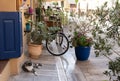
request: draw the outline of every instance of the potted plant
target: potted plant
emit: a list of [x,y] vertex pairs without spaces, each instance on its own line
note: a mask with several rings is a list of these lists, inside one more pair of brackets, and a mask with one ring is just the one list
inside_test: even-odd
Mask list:
[[46,27],[46,25],[45,24],[41,22],[36,22],[38,23],[32,24],[36,27],[32,28],[32,30],[28,36],[28,51],[31,58],[38,59],[40,56],[42,52],[42,41],[45,40],[49,39],[50,37],[51,41],[54,37],[54,36],[49,34],[52,32],[53,33],[59,30],[61,30],[57,27]]
[[31,30],[31,23],[32,21],[31,20],[27,20],[26,24],[25,22],[25,27],[24,32],[27,33],[28,31],[28,34]]
[[75,46],[75,52],[77,59],[82,61],[87,60],[88,60],[89,54],[90,54],[90,50],[92,43],[92,38],[90,37],[88,37],[84,34],[80,32],[76,32],[75,30],[74,35],[74,37],[72,39],[72,45]]
[[93,42],[92,43],[92,38],[89,33],[91,31],[90,26],[90,22],[80,21],[79,22],[75,22],[74,27],[75,28],[71,27],[70,26],[70,31],[74,32],[72,33],[74,34],[70,36],[72,36],[71,39],[72,46],[76,47],[75,48],[75,52],[77,60],[82,60],[80,61],[88,60],[89,55],[90,53],[90,49]]
[[24,13],[25,18],[27,18],[28,19],[32,14],[33,16],[33,10],[31,6],[29,5],[27,5],[27,8]]
[[[38,22],[35,24],[35,28],[31,32],[28,37],[29,40],[28,40],[28,52],[29,52],[31,58],[35,58],[35,59],[39,58],[40,55],[42,51],[42,41],[45,40],[47,38],[47,30],[44,24],[40,22]],[[41,33],[41,31],[45,33]],[[40,31],[40,30],[42,30]]]

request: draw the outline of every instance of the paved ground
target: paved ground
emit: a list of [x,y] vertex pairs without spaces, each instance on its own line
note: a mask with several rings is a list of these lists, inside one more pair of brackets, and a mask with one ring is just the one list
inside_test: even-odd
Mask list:
[[64,55],[64,59],[67,58],[64,62],[64,60],[62,60],[63,62],[64,68],[67,75],[68,81],[103,81],[107,80],[108,81],[108,79],[103,73],[107,68],[107,64],[108,60],[104,57],[95,57],[94,53],[93,52],[92,50],[91,52],[91,56],[90,54],[89,60],[85,61],[76,61],[75,58],[76,60],[75,56],[74,49],[69,49],[68,53]]
[[[37,60],[30,59],[33,61],[31,62],[37,63],[41,63],[42,65],[43,66],[38,69],[35,69],[38,74],[38,76],[36,76],[32,73],[28,73],[23,71],[18,75],[12,76],[11,77],[8,81],[67,81],[65,73],[62,65],[62,61],[61,61],[60,57],[55,57],[49,54],[47,54],[49,53],[45,51],[47,50],[43,50],[43,55],[42,53],[41,57]],[[27,60],[29,60],[28,58]]]
[[66,54],[62,56],[58,57],[53,56],[48,53],[44,48],[43,53],[40,58],[41,59],[36,60],[32,60],[33,62],[38,63],[42,63],[43,66],[39,69],[36,69],[36,70],[38,74],[38,76],[35,76],[35,75],[31,73],[27,73],[22,71],[19,75],[14,76],[10,76],[12,77],[7,81],[103,81],[108,79],[103,73],[104,71],[107,67],[106,62],[108,61],[103,58],[105,57],[102,57],[96,58],[91,50],[91,55],[88,61],[76,61],[75,55],[74,53],[74,49],[72,48],[70,48]]

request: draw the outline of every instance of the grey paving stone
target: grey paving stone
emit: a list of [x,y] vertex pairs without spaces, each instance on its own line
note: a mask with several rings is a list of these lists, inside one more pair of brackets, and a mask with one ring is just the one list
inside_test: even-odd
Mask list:
[[49,76],[41,75],[36,77],[35,76],[35,81],[59,81],[59,78],[54,76]]
[[42,67],[39,69],[48,70],[57,70],[56,65],[57,64],[42,64]]
[[34,74],[28,73],[22,73],[19,75],[11,77],[8,81],[34,81]]
[[[42,66],[39,68],[34,70],[37,72],[38,76],[36,76],[32,73],[25,72],[21,71],[21,73],[19,75],[13,76],[7,81],[59,81],[58,72],[57,66],[58,66],[62,66],[58,64],[58,61],[60,61],[60,60],[56,60],[56,57],[55,57],[51,55],[49,55],[43,54],[40,58],[36,60],[32,59],[31,60],[32,62],[37,63],[42,63]],[[28,60],[30,60],[30,58],[25,59]],[[57,65],[55,64],[57,63]]]
[[58,75],[57,71],[52,71],[48,70],[50,71],[46,70],[39,70],[36,72],[40,75],[45,75],[52,76],[50,75],[54,76],[58,76]]

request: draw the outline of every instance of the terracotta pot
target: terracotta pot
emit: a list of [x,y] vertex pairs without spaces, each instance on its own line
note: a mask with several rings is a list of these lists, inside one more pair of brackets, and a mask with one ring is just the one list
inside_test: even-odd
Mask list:
[[38,59],[40,56],[42,52],[42,45],[29,44],[28,47],[28,51],[30,55],[30,57],[34,59]]

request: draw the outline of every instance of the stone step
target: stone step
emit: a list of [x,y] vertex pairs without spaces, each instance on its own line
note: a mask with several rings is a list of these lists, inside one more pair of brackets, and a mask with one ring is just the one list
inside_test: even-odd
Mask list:
[[3,60],[1,61],[0,62],[0,81],[7,81],[7,80],[10,75],[9,60]]

